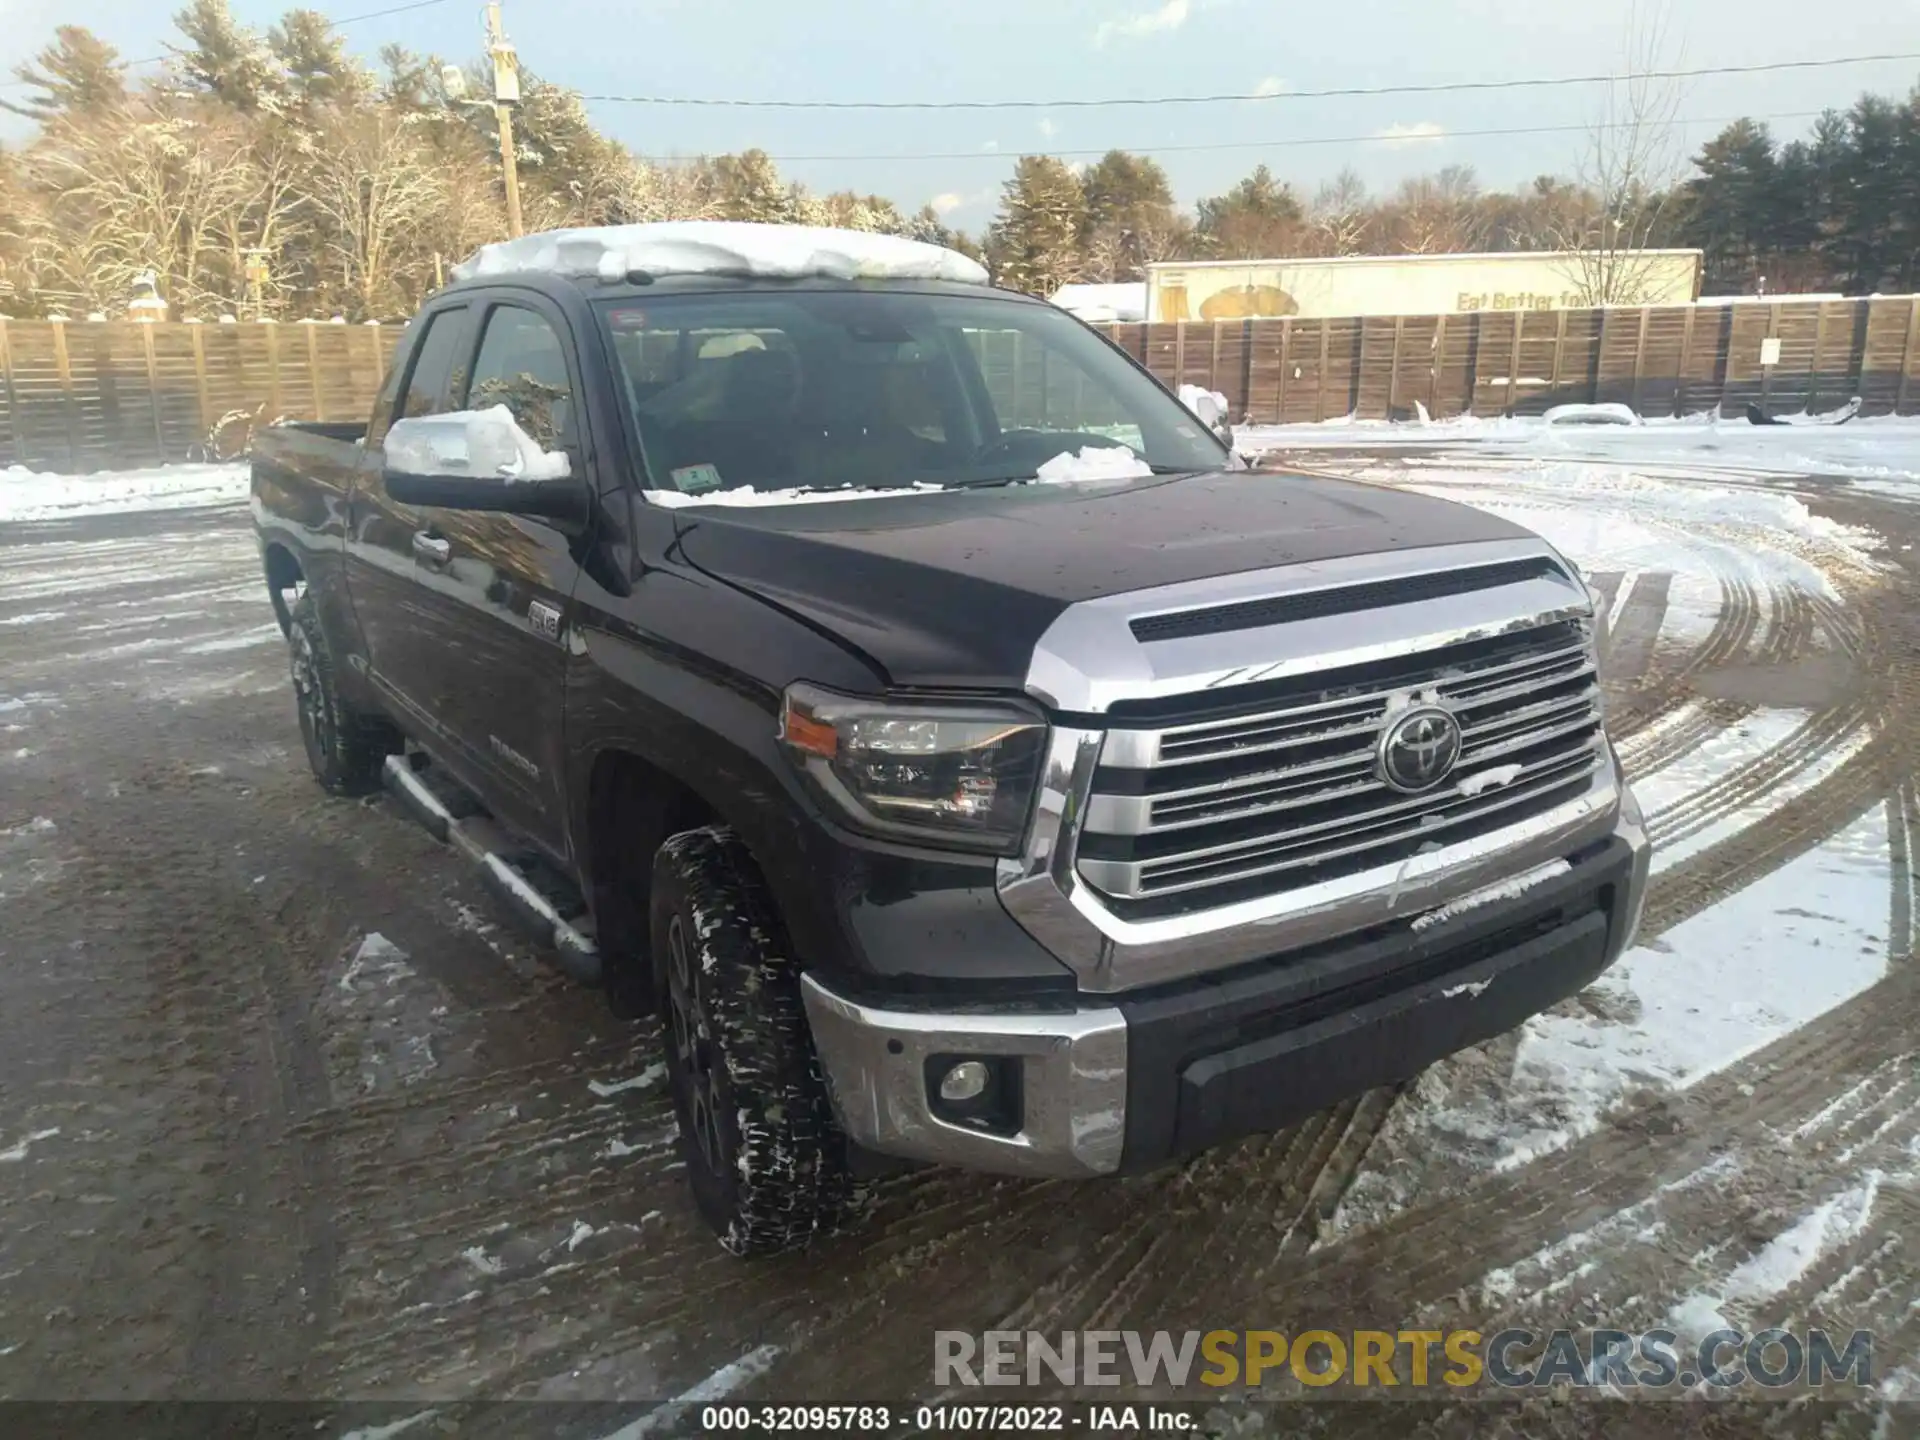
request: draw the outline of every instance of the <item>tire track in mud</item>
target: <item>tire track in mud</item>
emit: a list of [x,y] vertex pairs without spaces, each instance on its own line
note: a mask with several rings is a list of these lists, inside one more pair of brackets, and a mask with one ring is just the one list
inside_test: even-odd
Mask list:
[[1643,572],[1636,577],[1627,593],[1618,624],[1610,633],[1612,673],[1616,685],[1639,686],[1646,673],[1665,621],[1673,575],[1667,572]]
[[[911,1266],[836,1302],[837,1315],[812,1322],[780,1367],[747,1394],[885,1393],[905,1375],[928,1374],[934,1329],[1074,1329],[1134,1326],[1141,1309],[1170,1286],[1204,1288],[1214,1276],[1305,1254],[1388,1113],[1393,1091],[1365,1093],[1273,1136],[1257,1137],[1151,1175],[1090,1186],[1037,1185],[1018,1197],[1014,1209],[986,1213],[973,1231],[951,1225]],[[1021,1252],[1025,1282],[980,1284],[983,1252],[1005,1252],[1010,1244]],[[1063,1265],[1049,1263],[1063,1246],[1074,1252]],[[899,1336],[914,1336],[915,1348],[903,1352]]]
[[[1733,1153],[1780,1181],[1797,1176],[1807,1188],[1837,1184],[1873,1159],[1899,1155],[1920,1127],[1912,1083],[1878,1095],[1852,1112],[1835,1109],[1835,1101],[1886,1067],[1912,1067],[1916,1018],[1920,1020],[1920,975],[1908,967],[1692,1089],[1514,1170],[1479,1177],[1467,1185],[1322,1248],[1281,1272],[1217,1276],[1207,1294],[1167,1295],[1160,1310],[1134,1322],[1154,1328],[1209,1328],[1231,1315],[1292,1332],[1336,1314],[1384,1327],[1438,1317],[1453,1297],[1466,1298],[1492,1272],[1522,1268],[1556,1243],[1590,1230]],[[1828,1136],[1873,1134],[1871,1146],[1816,1148],[1808,1139],[1824,1127]],[[1456,1302],[1456,1313],[1481,1328],[1488,1315]],[[1778,1138],[1799,1131],[1804,1142],[1785,1152]],[[1701,1199],[1709,1215],[1718,1195],[1709,1186]]]
[[1865,706],[1852,704],[1812,716],[1778,745],[1725,772],[1673,804],[1648,816],[1649,834],[1657,849],[1702,832],[1777,785],[1812,767],[1864,727],[1869,717]]
[[[1643,697],[1628,700],[1629,712],[1618,728],[1617,742],[1632,757],[1631,774],[1651,774],[1758,710],[1756,705],[1700,696],[1696,688],[1699,677],[1745,662],[1763,611],[1751,586],[1723,583],[1723,618],[1730,607],[1733,615],[1724,629],[1717,623],[1709,638],[1669,673],[1650,681]],[[1755,662],[1784,665],[1804,653],[1813,639],[1813,614],[1805,592],[1784,585],[1769,591],[1770,627]]]
[[1731,664],[1744,656],[1761,621],[1761,609],[1753,587],[1742,578],[1723,576],[1721,608],[1706,638],[1672,670],[1661,669],[1641,678],[1640,683],[1613,696],[1616,708],[1609,726],[1618,744],[1631,741],[1639,732],[1655,727],[1686,705],[1693,697],[1688,683],[1697,673]]
[[[162,1395],[193,1375],[219,1374],[231,1395],[271,1393],[297,1371],[309,1328],[325,1312],[325,1213],[302,1204],[302,1190],[317,1174],[306,1157],[275,1154],[286,1110],[303,1102],[314,1071],[298,1035],[282,1029],[268,999],[267,969],[274,957],[303,950],[311,937],[297,917],[261,906],[228,849],[179,844],[202,820],[206,801],[233,786],[221,778],[152,790],[140,782],[167,775],[150,763],[132,772],[140,814],[105,792],[60,805],[62,837],[79,852],[74,863],[44,892],[8,906],[8,942],[15,954],[57,934],[66,913],[86,913],[83,935],[69,946],[77,983],[71,998],[83,1085],[65,1101],[77,1143],[45,1190],[29,1195],[7,1228],[20,1237],[42,1228],[35,1209],[62,1202],[92,1207],[108,1226],[134,1224],[118,1244],[73,1246],[55,1270],[61,1298],[44,1302],[92,1337],[76,1348],[56,1324],[29,1336],[21,1351],[32,1378],[10,1394]],[[47,1276],[9,1286],[9,1309]],[[279,1329],[261,1330],[253,1318],[268,1312],[288,1317]],[[75,1288],[74,1263],[86,1267],[87,1280]]]

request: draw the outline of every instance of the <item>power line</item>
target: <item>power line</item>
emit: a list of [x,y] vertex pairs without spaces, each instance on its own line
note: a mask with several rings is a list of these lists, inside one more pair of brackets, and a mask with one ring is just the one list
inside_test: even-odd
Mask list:
[[[447,3],[447,0],[411,0],[411,2],[329,21],[330,25],[335,28],[402,13],[424,9]],[[130,69],[148,65],[164,63],[172,58],[171,54],[124,62],[125,67]],[[0,82],[0,88],[21,88],[32,83],[22,80]]]
[[[1629,128],[1642,122],[1629,120],[1599,124],[1541,125],[1439,131],[1431,135],[1416,133],[1374,133],[1358,135],[1141,147],[1109,146],[1086,149],[1048,149],[1001,151],[974,150],[946,152],[797,155],[768,156],[775,163],[913,161],[990,160],[1005,161],[1025,152],[1065,158],[1101,156],[1115,149],[1138,155],[1289,148],[1325,145],[1369,143],[1406,146],[1462,138],[1568,133]],[[1678,118],[1663,122],[1661,126],[1724,125],[1753,116]],[[1816,118],[1823,111],[1781,113],[1767,117],[1768,122]],[[655,163],[674,163],[685,156],[644,156]]]
[[672,96],[582,95],[583,100],[602,103],[770,109],[952,111],[1060,109],[1120,107],[1184,106],[1246,101],[1271,101],[1497,91],[1611,83],[1624,79],[1669,80],[1827,68],[1874,63],[1920,60],[1920,52],[1898,52],[1762,63],[1636,72],[1631,76],[1596,74],[1547,78],[1522,78],[1257,93],[1237,93],[1084,99],[932,101],[785,100]]

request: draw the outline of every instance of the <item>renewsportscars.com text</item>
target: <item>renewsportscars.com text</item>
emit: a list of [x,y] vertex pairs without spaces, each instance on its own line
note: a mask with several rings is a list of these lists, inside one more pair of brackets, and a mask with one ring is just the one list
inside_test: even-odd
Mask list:
[[1249,1386],[1289,1379],[1303,1386],[1496,1388],[1517,1389],[1552,1386],[1619,1389],[1780,1387],[1848,1383],[1867,1389],[1874,1384],[1870,1333],[1717,1330],[1696,1342],[1668,1330],[1536,1330],[1510,1328],[1484,1335],[1474,1330],[1236,1331],[935,1332],[933,1380],[937,1386]]

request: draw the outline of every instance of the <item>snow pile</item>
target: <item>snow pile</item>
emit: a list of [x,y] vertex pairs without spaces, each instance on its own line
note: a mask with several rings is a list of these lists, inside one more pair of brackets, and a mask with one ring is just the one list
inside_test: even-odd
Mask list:
[[250,475],[245,464],[217,465],[196,464],[171,466],[87,476],[40,473],[13,466],[0,472],[0,523],[56,520],[95,515],[232,504],[246,500]]
[[29,1133],[14,1145],[4,1150],[0,1150],[0,1163],[19,1163],[25,1161],[33,1145],[58,1136],[62,1133],[58,1126]]
[[1543,423],[1550,427],[1564,425],[1596,425],[1639,426],[1644,423],[1643,418],[1628,405],[1616,402],[1606,402],[1597,404],[1573,403],[1551,406],[1542,417]]
[[387,468],[402,474],[500,477],[510,482],[566,479],[570,474],[570,463],[565,452],[547,452],[523,430],[505,405],[497,405],[481,411],[466,411],[398,420],[390,429],[383,446]]
[[[670,509],[698,506],[751,507],[896,498],[951,493],[951,487],[921,481],[910,488],[848,488],[814,489],[792,488],[762,491],[747,487],[689,493],[655,488],[644,492],[649,502]],[[1083,483],[1151,476],[1153,468],[1125,446],[1087,446],[1077,453],[1063,452],[1039,467],[1034,480],[1014,481],[1013,485]]]
[[983,266],[952,250],[904,238],[842,229],[716,221],[678,221],[618,226],[559,229],[483,246],[469,259],[453,268],[457,280],[537,271],[618,281],[636,270],[650,275],[699,274],[764,278],[903,279],[942,280],[985,285],[989,277]]
[[662,1062],[646,1066],[638,1075],[615,1081],[588,1080],[588,1088],[594,1095],[604,1098],[613,1096],[630,1090],[649,1088],[665,1078],[666,1068]]
[[1884,929],[1891,858],[1884,804],[1804,856],[1665,932],[1654,943],[1633,947],[1593,988],[1614,1020],[1582,1012],[1541,1014],[1522,1027],[1510,1091],[1477,1116],[1453,1112],[1446,1120],[1495,1139],[1504,1168],[1594,1128],[1607,1110],[1637,1088],[1651,1084],[1683,1089],[1732,1064],[1881,981],[1889,965]]
[[1133,478],[1152,475],[1152,466],[1124,446],[1087,446],[1077,453],[1062,452],[1040,466],[1036,472],[1039,482],[1054,484]]
[[1050,297],[1050,303],[1090,323],[1137,323],[1145,320],[1147,311],[1147,283],[1142,281],[1115,283],[1077,283],[1063,286]]
[[1504,787],[1520,776],[1524,769],[1523,765],[1516,763],[1495,767],[1468,776],[1458,781],[1457,788],[1461,795],[1470,797],[1478,795],[1487,790]]
[[1178,390],[1178,397],[1182,403],[1207,425],[1211,428],[1216,426],[1228,416],[1229,404],[1223,393],[1188,384],[1182,384]]
[[654,488],[645,492],[646,499],[655,505],[671,509],[693,506],[754,507],[902,497],[942,492],[945,487],[931,484],[922,484],[909,488],[861,489],[851,488],[817,489],[790,488],[762,491],[747,487],[692,493]]

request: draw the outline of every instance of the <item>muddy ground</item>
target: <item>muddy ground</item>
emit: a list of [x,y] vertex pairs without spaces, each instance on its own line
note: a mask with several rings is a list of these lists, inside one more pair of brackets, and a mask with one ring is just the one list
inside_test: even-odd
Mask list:
[[[1372,1092],[1298,1126],[1147,1177],[1088,1186],[928,1172],[887,1183],[866,1229],[798,1257],[744,1264],[718,1251],[684,1196],[654,1027],[619,1022],[517,940],[465,869],[384,800],[330,800],[307,778],[284,668],[243,511],[165,513],[0,529],[0,1399],[390,1399],[398,1416],[472,1397],[642,1402],[685,1395],[826,1402],[930,1397],[934,1329],[1473,1328],[1655,1325],[1677,1299],[1758,1249],[1863,1168],[1880,1176],[1871,1217],[1770,1306],[1767,1323],[1873,1329],[1883,1374],[1920,1353],[1919,996],[1910,883],[1889,888],[1884,980],[1684,1093],[1651,1094],[1572,1144],[1504,1171],[1421,1150],[1389,1122],[1416,1097]],[[1660,644],[1659,587],[1622,611],[1608,683],[1616,735],[1644,734],[1636,764],[1655,764],[1763,702],[1807,707],[1806,750],[1865,725],[1859,753],[1784,808],[1658,877],[1641,939],[1650,941],[1884,804],[1901,837],[1914,819],[1920,725],[1920,507],[1837,498],[1809,481],[1814,506],[1885,535],[1885,572],[1829,602],[1794,600],[1761,612],[1732,585],[1703,643]],[[1339,1429],[1457,1428],[1457,1415],[1339,1409]],[[1369,1154],[1404,1180],[1387,1205],[1340,1208]],[[1857,1403],[1818,1417],[1844,1434],[1902,1433],[1914,1420]],[[1506,1051],[1498,1042],[1429,1083],[1499,1085]],[[1520,1432],[1587,1431],[1542,1406]],[[1331,1402],[1291,1415],[1288,1428],[1330,1429]],[[1804,1422],[1778,1405],[1752,1424]],[[1765,765],[1726,783],[1764,788]]]

